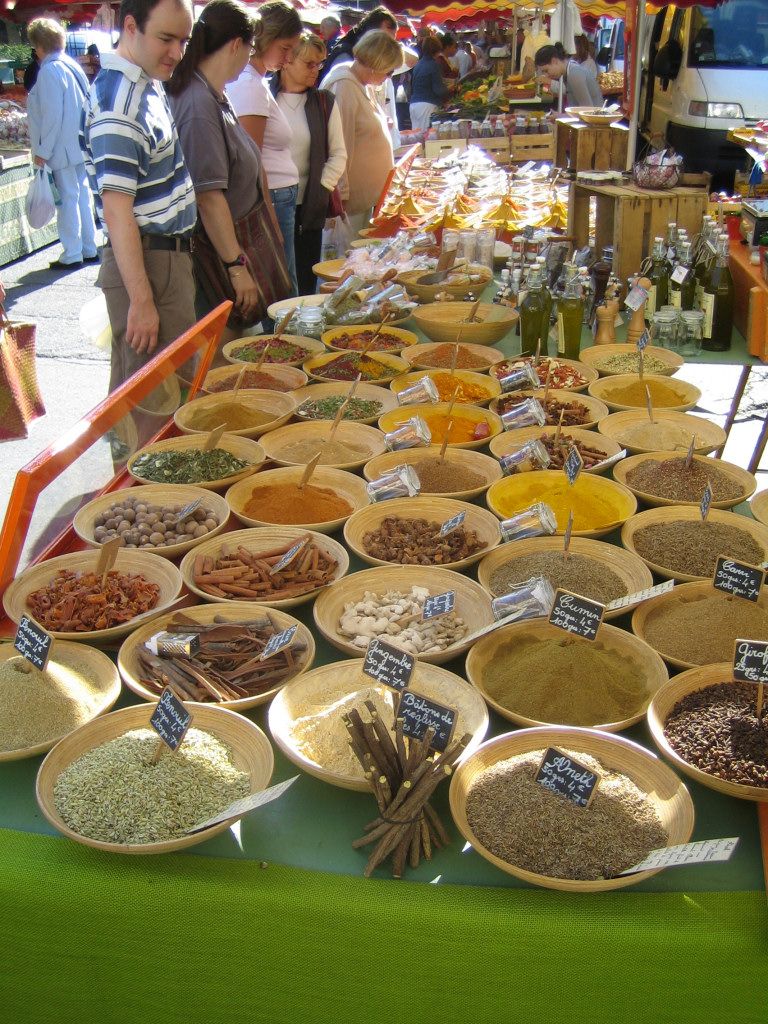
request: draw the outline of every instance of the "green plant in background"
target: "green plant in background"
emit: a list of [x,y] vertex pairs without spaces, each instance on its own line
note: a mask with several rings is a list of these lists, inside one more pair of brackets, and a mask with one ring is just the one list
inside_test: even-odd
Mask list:
[[31,59],[31,48],[29,44],[0,44],[0,60],[9,60],[20,66],[24,67],[30,63]]

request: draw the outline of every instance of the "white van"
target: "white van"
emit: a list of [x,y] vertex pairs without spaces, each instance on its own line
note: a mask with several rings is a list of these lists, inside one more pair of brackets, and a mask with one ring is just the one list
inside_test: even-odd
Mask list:
[[746,156],[743,149],[727,141],[727,131],[768,117],[768,2],[764,0],[728,0],[716,8],[696,6],[684,9],[668,6],[653,17],[643,50],[643,73],[639,117],[641,132],[647,137],[655,133],[665,134],[668,143],[684,156],[686,171],[711,171],[716,188],[732,186],[734,171],[745,166]]

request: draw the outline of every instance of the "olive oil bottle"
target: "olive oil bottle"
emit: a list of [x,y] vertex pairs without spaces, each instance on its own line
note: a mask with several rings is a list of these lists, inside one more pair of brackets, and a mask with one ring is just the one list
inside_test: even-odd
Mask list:
[[669,267],[666,257],[666,250],[663,237],[655,236],[654,245],[651,258],[652,264],[647,276],[651,282],[645,312],[646,320],[652,321],[654,313],[664,305],[668,304],[669,288]]
[[731,273],[728,266],[729,252],[728,235],[724,233],[719,235],[715,260],[705,279],[702,306],[704,314],[702,348],[709,351],[726,351],[730,348],[734,305],[734,288]]
[[670,275],[669,284],[669,304],[681,310],[693,310],[696,283],[692,265],[692,244],[686,240],[678,244],[677,263]]
[[528,273],[526,294],[519,308],[520,315],[521,355],[526,356],[534,356],[541,341],[541,352],[546,354],[547,349],[546,345],[547,337],[546,333],[542,335],[545,306],[545,297],[541,269],[537,266],[532,266]]
[[557,347],[558,356],[569,359],[578,360],[580,351],[581,337],[584,314],[584,303],[581,283],[577,268],[573,266],[573,272],[569,271],[563,296],[558,300],[557,325],[558,342]]

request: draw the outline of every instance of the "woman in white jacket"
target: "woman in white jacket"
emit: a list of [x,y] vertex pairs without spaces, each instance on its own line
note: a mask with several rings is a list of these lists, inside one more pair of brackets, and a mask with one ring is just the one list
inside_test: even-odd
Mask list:
[[57,228],[64,252],[50,266],[56,269],[78,266],[85,262],[97,262],[96,232],[92,204],[83,155],[79,142],[80,117],[89,88],[88,81],[80,66],[64,52],[66,40],[63,28],[51,19],[42,18],[31,21],[27,33],[40,61],[40,70],[28,100],[28,118],[32,153],[36,167],[47,166],[51,171],[62,203],[57,209]]

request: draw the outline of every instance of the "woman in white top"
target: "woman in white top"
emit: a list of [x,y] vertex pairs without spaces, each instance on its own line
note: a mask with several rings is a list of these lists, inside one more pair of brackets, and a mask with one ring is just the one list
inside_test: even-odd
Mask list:
[[294,229],[299,177],[297,168],[291,156],[291,127],[263,79],[266,73],[279,71],[291,55],[298,41],[302,28],[298,13],[281,0],[274,0],[259,7],[262,31],[255,37],[252,55],[242,74],[228,89],[229,99],[243,127],[260,148],[271,201],[283,239],[286,260],[294,291],[298,295],[295,260]]
[[310,32],[304,32],[292,57],[272,80],[271,90],[291,129],[291,156],[297,168],[299,178],[294,237],[298,288],[301,295],[314,293],[316,282],[312,268],[320,259],[323,227],[328,214],[330,197],[346,167],[347,156],[340,114],[332,93],[314,88],[326,54],[326,47],[322,39]]
[[583,107],[602,107],[603,97],[596,79],[575,60],[567,54],[560,42],[544,46],[536,52],[535,61],[537,72],[542,73],[551,80],[564,80],[566,96],[566,106]]

